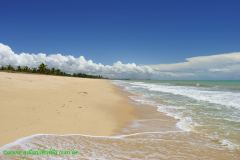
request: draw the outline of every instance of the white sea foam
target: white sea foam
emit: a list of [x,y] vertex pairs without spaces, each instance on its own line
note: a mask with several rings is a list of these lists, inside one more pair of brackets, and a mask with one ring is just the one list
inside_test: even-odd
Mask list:
[[[178,120],[176,127],[177,127],[182,130],[188,132],[193,130],[196,123],[192,121],[192,118],[188,116],[189,117],[184,117],[179,110],[182,110],[187,109],[183,106],[176,106],[162,105],[154,101],[143,97],[144,95],[140,96],[130,96],[131,99],[141,104],[145,104],[150,105],[157,107],[157,111],[165,113],[165,114]],[[127,90],[129,91],[131,88],[135,88],[140,85],[142,87],[143,85],[143,87],[147,86],[148,89],[149,86],[145,85],[145,83],[139,82],[130,82],[130,83],[122,81],[116,81],[113,83],[123,87]],[[130,87],[129,84],[134,86],[132,86]],[[152,85],[151,83],[150,86]]]
[[[149,132],[135,133],[127,135],[111,136],[92,136],[77,134],[58,135],[52,134],[40,134],[26,137],[16,142],[11,145],[8,145],[9,149],[13,149],[17,144],[20,150],[34,149],[43,147],[45,149],[52,148],[61,149],[74,148],[80,151],[80,155],[68,155],[61,157],[53,155],[47,156],[30,156],[29,158],[45,160],[51,159],[55,160],[66,159],[90,159],[88,160],[95,159],[103,160],[110,159],[133,159],[137,160],[148,159],[179,159],[180,155],[182,160],[186,158],[193,159],[197,159],[198,155],[194,155],[194,153],[198,152],[199,148],[206,150],[204,151],[210,150],[209,154],[213,151],[218,151],[218,148],[214,144],[208,145],[196,142],[189,141],[189,137],[183,132],[179,131],[165,131],[163,132]],[[182,146],[178,150],[178,152],[174,149],[173,145]],[[237,157],[234,155],[229,155],[229,151],[227,157]],[[191,152],[183,152],[187,150],[193,151],[193,155]],[[205,159],[213,155],[209,155],[203,158]],[[202,138],[204,137],[198,137],[198,140]]]
[[[122,86],[126,90],[134,94],[136,93],[138,94],[130,98],[138,103],[151,105],[157,107],[157,110],[164,113],[169,116],[173,117],[178,120],[175,126],[185,132],[194,131],[199,132],[199,127],[204,129],[200,131],[203,131],[206,136],[210,136],[212,132],[215,132],[215,131],[211,129],[216,129],[216,134],[219,134],[217,141],[220,141],[221,145],[230,149],[237,149],[239,144],[237,139],[236,143],[231,142],[232,137],[226,134],[227,133],[226,128],[231,127],[230,121],[236,129],[237,125],[238,126],[236,122],[239,122],[240,100],[240,92],[234,91],[219,90],[219,88],[205,88],[190,86],[177,86],[165,83],[161,83],[145,82],[121,81],[117,81],[115,84]],[[213,122],[206,123],[205,118],[211,119],[212,117]],[[206,129],[206,125],[211,125],[210,130]],[[179,95],[176,100],[174,99],[175,95]],[[234,132],[240,131],[237,128]],[[225,139],[219,138],[221,137],[225,137]],[[198,100],[195,102],[191,100]],[[221,131],[217,132],[219,128]],[[167,98],[163,98],[164,95]],[[218,118],[217,122],[219,123],[215,123]]]
[[181,129],[185,131],[193,131],[195,126],[198,124],[195,122],[194,123],[191,117],[183,117],[185,118],[181,118],[179,122],[177,122],[176,126]]
[[182,130],[185,131],[190,132],[188,131],[192,131],[194,130],[194,126],[198,125],[197,124],[196,122],[193,122],[192,118],[189,116],[183,116],[181,112],[178,112],[179,109],[186,109],[183,107],[174,106],[158,105],[158,110],[159,112],[163,112],[167,115],[172,117],[178,120],[177,124],[176,122],[176,127],[177,127]]
[[146,99],[146,98],[139,96],[130,96],[130,100],[131,99],[136,102],[145,105],[143,104],[155,106],[158,104],[154,102],[154,101]]
[[4,152],[3,151],[8,149],[14,146],[18,145],[22,145],[22,147],[24,146],[23,144],[31,143],[32,139],[37,138],[35,137],[48,136],[64,137],[77,136],[86,137],[90,138],[103,139],[120,139],[124,138],[138,135],[153,134],[165,134],[181,132],[181,131],[161,131],[156,132],[140,132],[128,134],[117,135],[113,136],[97,136],[81,134],[62,134],[64,135],[58,134],[36,134],[24,137],[21,138],[15,141],[5,145],[1,147],[0,148],[0,153]]
[[141,82],[133,82],[130,84],[147,89],[150,91],[154,91],[168,93],[184,96],[197,100],[205,101],[211,103],[218,104],[230,107],[235,107],[236,109],[240,109],[240,93],[238,92],[220,91],[208,90],[197,87],[181,86],[173,86],[158,84],[149,84]]
[[220,140],[220,142],[222,146],[226,146],[227,148],[231,150],[240,149],[239,145],[236,144],[231,142],[232,141],[230,141],[226,139],[222,139],[224,140]]

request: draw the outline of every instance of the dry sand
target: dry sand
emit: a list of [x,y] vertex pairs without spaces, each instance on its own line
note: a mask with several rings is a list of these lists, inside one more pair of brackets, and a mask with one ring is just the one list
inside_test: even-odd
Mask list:
[[13,73],[8,73],[0,72],[0,146],[14,141],[20,138],[36,134],[78,134],[101,135],[112,135],[123,127],[134,118],[134,109],[129,102],[127,97],[124,95],[114,86],[107,80],[93,79],[88,79],[67,77],[27,74]]

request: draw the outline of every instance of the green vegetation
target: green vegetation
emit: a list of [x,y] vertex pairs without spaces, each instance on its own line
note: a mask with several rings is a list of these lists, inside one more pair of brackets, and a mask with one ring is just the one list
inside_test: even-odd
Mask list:
[[53,68],[48,68],[46,64],[42,63],[37,67],[39,68],[31,68],[27,66],[20,66],[14,67],[10,65],[0,67],[0,71],[15,72],[32,73],[42,74],[51,75],[65,76],[74,77],[89,78],[106,79],[100,75],[90,75],[83,73],[75,73],[71,74],[67,73],[64,72],[59,69]]

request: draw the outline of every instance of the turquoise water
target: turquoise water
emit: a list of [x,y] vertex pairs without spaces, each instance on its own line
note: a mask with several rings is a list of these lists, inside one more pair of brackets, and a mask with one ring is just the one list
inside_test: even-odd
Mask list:
[[217,141],[222,145],[227,147],[231,150],[239,149],[240,143],[240,81],[153,81],[147,80],[149,81],[116,81],[114,82],[123,87],[128,91],[138,96],[132,96],[132,99],[138,102],[155,106],[159,112],[162,112],[178,120],[176,126],[186,132],[194,132],[208,137],[213,140]]
[[239,90],[240,92],[240,80],[169,80],[171,81],[163,80],[149,80],[145,81],[140,81],[138,82],[154,83],[165,84],[169,84],[179,86],[191,86],[206,87],[230,90]]

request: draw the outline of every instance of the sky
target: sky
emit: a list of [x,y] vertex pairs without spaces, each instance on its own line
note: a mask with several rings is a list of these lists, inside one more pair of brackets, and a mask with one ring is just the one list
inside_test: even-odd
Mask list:
[[139,78],[143,79],[147,78],[158,79],[240,79],[240,44],[240,2],[232,0],[202,0],[196,1],[190,0],[122,0],[71,0],[59,1],[53,0],[49,1],[45,0],[7,0],[1,1],[0,18],[0,66],[9,63],[24,65],[36,66],[41,62],[45,62],[50,66],[57,67],[68,72],[83,72],[95,74],[97,73],[114,78]]

